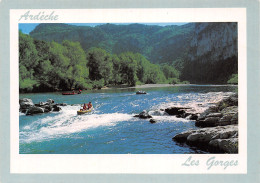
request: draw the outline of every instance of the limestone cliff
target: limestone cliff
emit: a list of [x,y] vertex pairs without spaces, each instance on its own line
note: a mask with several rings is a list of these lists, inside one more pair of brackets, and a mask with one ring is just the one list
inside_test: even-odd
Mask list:
[[227,59],[233,57],[237,57],[238,51],[238,38],[237,23],[235,22],[231,23],[227,22],[228,23],[197,23],[195,26],[195,31],[192,39],[190,44],[191,50],[189,54],[189,57],[191,61],[213,62]]

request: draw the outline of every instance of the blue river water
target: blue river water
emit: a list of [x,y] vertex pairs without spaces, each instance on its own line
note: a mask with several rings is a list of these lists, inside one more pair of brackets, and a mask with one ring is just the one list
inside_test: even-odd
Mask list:
[[[186,106],[191,107],[200,112],[204,110],[210,105],[229,93],[237,91],[237,86],[190,85],[184,86],[157,87],[147,88],[141,88],[148,93],[145,95],[136,95],[135,92],[139,90],[134,88],[120,89],[107,89],[91,91],[84,91],[79,95],[63,96],[60,92],[28,94],[20,94],[19,98],[30,98],[35,103],[52,99],[57,103],[65,103],[69,105],[63,106],[61,111],[29,116],[20,113],[19,120],[19,150],[20,154],[177,154],[206,153],[172,141],[172,137],[181,132],[191,129],[196,129],[194,121],[170,116],[159,110],[172,106]],[[94,109],[91,113],[83,115],[77,115],[77,110],[80,110],[82,104],[90,101],[93,103]],[[151,124],[149,120],[132,117],[144,110],[148,111],[158,123]]]

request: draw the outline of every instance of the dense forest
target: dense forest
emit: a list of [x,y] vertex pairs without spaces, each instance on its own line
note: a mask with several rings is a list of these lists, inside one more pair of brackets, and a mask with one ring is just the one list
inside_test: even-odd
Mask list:
[[64,24],[39,24],[29,35],[19,32],[19,72],[20,92],[32,92],[83,89],[101,88],[104,86],[121,85],[134,86],[138,84],[159,83],[168,83],[172,84],[179,83],[216,84],[238,84],[237,39],[237,23],[190,23],[180,26],[173,25],[164,27],[138,24],[123,25],[105,24],[93,27],[85,26],[76,26]]
[[48,42],[34,39],[30,36],[19,32],[19,86],[20,92],[35,92],[80,89],[89,89],[102,88],[103,86],[120,85],[124,84],[128,86],[135,86],[136,84],[153,83],[180,83],[179,76],[179,72],[174,67],[165,64],[159,65],[153,64],[142,55],[138,53],[126,52],[118,54],[111,54],[100,48],[92,48],[85,52],[79,42],[74,42],[66,40],[61,43],[53,42]]
[[109,24],[98,25],[94,27],[86,26],[77,26],[65,24],[50,24],[39,24],[30,34],[30,36],[36,39],[50,42],[53,41],[60,43],[64,42],[64,39],[72,41],[78,41],[84,50],[88,50],[93,47],[101,48],[112,54],[119,54],[125,52],[139,53],[145,56],[150,61],[153,63],[168,63],[184,57],[187,53],[189,45],[189,42],[192,38],[195,28],[195,24],[188,24],[181,26],[174,25],[170,26],[162,26],[138,24],[121,25]]

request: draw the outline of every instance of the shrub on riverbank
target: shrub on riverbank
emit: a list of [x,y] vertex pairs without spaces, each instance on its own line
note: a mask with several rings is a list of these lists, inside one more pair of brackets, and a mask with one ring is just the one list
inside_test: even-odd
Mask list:
[[232,76],[230,78],[227,82],[229,84],[238,84],[238,74],[232,74]]

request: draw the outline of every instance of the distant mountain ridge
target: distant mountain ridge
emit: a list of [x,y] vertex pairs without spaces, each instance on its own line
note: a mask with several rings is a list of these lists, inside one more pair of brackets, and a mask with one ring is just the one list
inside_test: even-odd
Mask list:
[[92,47],[97,47],[102,48],[111,53],[117,54],[128,51],[142,54],[149,60],[154,63],[166,63],[173,62],[174,60],[187,54],[187,48],[194,32],[195,24],[190,23],[180,26],[175,25],[162,27],[162,26],[151,25],[135,24],[123,25],[107,24],[99,25],[94,27],[69,25],[65,24],[39,24],[30,34],[33,38],[46,41],[55,41],[60,43],[64,40],[76,41],[80,42],[84,50],[88,50]]

